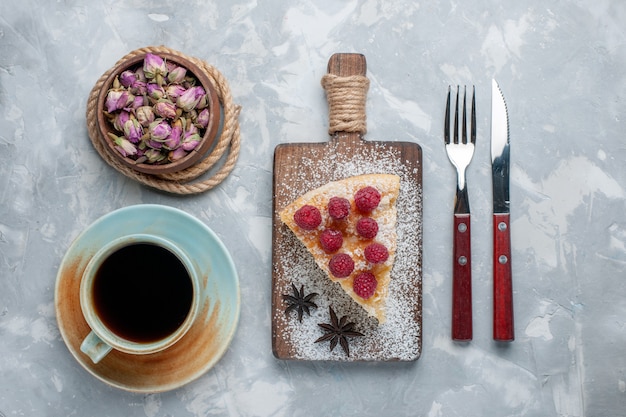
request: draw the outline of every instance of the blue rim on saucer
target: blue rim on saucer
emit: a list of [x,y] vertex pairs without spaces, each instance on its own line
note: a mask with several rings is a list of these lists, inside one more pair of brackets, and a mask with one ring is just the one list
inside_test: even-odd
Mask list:
[[[87,371],[100,380],[112,386],[129,391],[149,393],[162,392],[178,388],[200,377],[215,365],[226,351],[235,334],[240,312],[240,293],[238,276],[233,262],[225,246],[210,228],[194,217],[178,209],[162,205],[140,204],[116,210],[98,219],[80,234],[71,245],[65,255],[58,271],[55,289],[55,305],[58,325],[62,336],[72,355]],[[105,244],[120,237],[137,233],[147,233],[167,239],[178,245],[197,266],[204,276],[204,303],[199,318],[181,340],[166,350],[152,354],[134,355],[113,351],[97,364],[80,351],[80,344],[90,330],[81,312],[79,291],[82,274],[91,257]]]

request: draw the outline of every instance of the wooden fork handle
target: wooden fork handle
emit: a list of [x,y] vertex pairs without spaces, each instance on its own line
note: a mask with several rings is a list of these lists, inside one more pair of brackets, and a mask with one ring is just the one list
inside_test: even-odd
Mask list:
[[510,215],[506,213],[493,215],[493,271],[494,275],[493,290],[493,300],[494,304],[493,315],[493,338],[497,341],[514,341],[514,335],[513,302],[512,283],[511,252],[510,231]]
[[471,217],[469,213],[467,214],[454,214],[453,263],[452,313],[452,339],[459,341],[468,341],[472,339],[472,290],[471,267],[471,229],[470,224]]

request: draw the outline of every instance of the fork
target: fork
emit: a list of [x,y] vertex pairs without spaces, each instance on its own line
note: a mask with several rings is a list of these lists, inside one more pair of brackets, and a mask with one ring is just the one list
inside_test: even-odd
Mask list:
[[451,90],[449,86],[445,113],[444,132],[445,146],[448,158],[457,171],[457,184],[454,213],[453,266],[452,313],[452,339],[459,341],[468,341],[472,339],[472,303],[470,209],[465,174],[474,153],[476,136],[475,89],[473,87],[470,134],[469,142],[467,134],[466,100],[467,92],[464,86],[462,114],[461,139],[459,141],[459,85],[457,90],[452,140],[450,134],[450,108]]

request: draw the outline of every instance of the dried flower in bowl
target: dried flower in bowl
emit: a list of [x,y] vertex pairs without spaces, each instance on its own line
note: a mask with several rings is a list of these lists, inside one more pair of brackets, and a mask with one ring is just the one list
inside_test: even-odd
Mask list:
[[98,98],[98,127],[110,153],[125,164],[143,173],[161,174],[174,172],[191,166],[206,154],[215,140],[220,118],[220,106],[214,86],[202,69],[187,58],[167,53],[146,53],[118,63],[108,77]]

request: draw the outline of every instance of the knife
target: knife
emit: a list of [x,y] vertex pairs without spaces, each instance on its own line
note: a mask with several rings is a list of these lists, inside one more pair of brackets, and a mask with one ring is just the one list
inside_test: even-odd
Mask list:
[[493,339],[497,341],[514,341],[514,335],[511,255],[510,224],[509,176],[510,164],[510,148],[508,114],[504,97],[497,82],[493,78],[492,83],[491,148],[492,170],[493,204],[493,299],[494,306],[493,313]]

